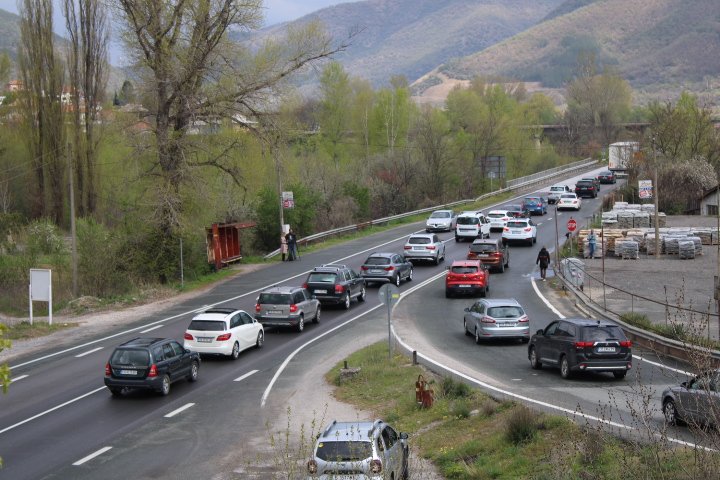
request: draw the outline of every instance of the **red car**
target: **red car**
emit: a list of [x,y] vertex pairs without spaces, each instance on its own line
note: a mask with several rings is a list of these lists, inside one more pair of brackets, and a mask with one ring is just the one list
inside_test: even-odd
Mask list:
[[458,260],[453,262],[449,268],[446,276],[445,287],[446,297],[449,298],[457,294],[467,294],[474,295],[479,293],[483,298],[489,289],[489,273],[486,267],[478,260]]

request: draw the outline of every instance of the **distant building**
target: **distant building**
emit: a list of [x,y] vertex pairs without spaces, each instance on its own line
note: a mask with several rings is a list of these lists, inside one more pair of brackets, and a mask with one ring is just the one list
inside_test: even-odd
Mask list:
[[12,80],[6,84],[5,89],[8,92],[18,92],[24,90],[24,86],[21,80]]
[[700,201],[700,206],[698,214],[702,215],[713,216],[718,216],[718,197],[720,193],[717,186],[712,189],[705,192]]

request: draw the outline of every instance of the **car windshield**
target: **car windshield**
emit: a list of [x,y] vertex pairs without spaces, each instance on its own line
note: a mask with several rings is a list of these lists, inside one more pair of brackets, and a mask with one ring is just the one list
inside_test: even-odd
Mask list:
[[311,272],[308,278],[308,282],[315,283],[335,283],[336,274],[331,272],[326,273],[324,272]]
[[474,225],[479,223],[479,219],[476,217],[458,217],[457,222],[457,224],[462,225]]
[[385,257],[369,257],[365,262],[366,265],[388,265],[391,263],[389,258]]
[[430,218],[450,218],[451,216],[449,212],[433,212]]
[[488,316],[495,318],[516,318],[524,315],[524,311],[520,307],[514,306],[500,306],[498,307],[492,307],[488,308],[487,312]]
[[408,241],[409,244],[416,244],[421,245],[428,244],[432,243],[432,239],[428,237],[410,237]]
[[565,187],[560,186],[550,187],[550,191],[558,191],[560,192],[565,191]]
[[540,198],[533,197],[531,198],[526,198],[524,199],[526,203],[537,203],[541,201]]
[[491,218],[498,219],[503,217],[507,215],[506,214],[502,212],[492,212],[488,214],[488,217]]
[[225,331],[225,321],[203,320],[192,320],[187,330],[206,331]]
[[368,441],[332,441],[328,442],[319,442],[316,452],[317,457],[327,462],[337,462],[360,461],[364,460],[372,456],[372,444]]
[[583,340],[588,341],[599,341],[601,342],[611,340],[615,340],[624,341],[626,338],[619,326],[603,325],[601,326],[589,326],[583,328]]
[[114,365],[141,366],[147,366],[149,362],[149,354],[147,350],[135,349],[116,349],[111,358],[110,363]]
[[561,199],[574,199],[577,197],[573,194],[565,194],[561,196]]
[[259,297],[258,303],[263,304],[289,305],[293,303],[291,295],[279,293],[261,293]]
[[527,222],[519,221],[508,221],[507,223],[507,227],[512,228],[522,228],[528,226]]
[[576,184],[580,186],[586,186],[591,185],[594,183],[590,180],[586,180],[584,181],[580,181]]
[[470,247],[470,252],[477,253],[484,253],[497,251],[497,249],[496,245],[492,244],[472,244]]
[[455,274],[468,274],[477,273],[478,271],[478,267],[476,266],[452,266],[450,271]]
[[518,205],[510,205],[508,208],[508,210],[515,211],[521,211],[523,210],[522,206]]

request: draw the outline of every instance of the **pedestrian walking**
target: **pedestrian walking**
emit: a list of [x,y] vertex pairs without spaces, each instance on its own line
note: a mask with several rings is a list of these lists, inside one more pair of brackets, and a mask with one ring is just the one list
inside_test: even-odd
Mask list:
[[544,245],[538,254],[536,261],[536,264],[539,265],[541,277],[542,281],[546,281],[546,274],[550,261],[550,257],[549,253]]
[[282,261],[285,262],[286,260],[286,256],[288,253],[288,245],[285,233],[281,231],[280,242],[280,250],[282,257]]
[[288,260],[293,261],[300,258],[298,257],[297,244],[297,238],[295,234],[291,227],[285,237],[287,243],[288,251]]
[[591,229],[589,234],[587,238],[588,244],[588,248],[589,258],[594,258],[595,251],[596,247],[597,238],[594,232],[594,229]]

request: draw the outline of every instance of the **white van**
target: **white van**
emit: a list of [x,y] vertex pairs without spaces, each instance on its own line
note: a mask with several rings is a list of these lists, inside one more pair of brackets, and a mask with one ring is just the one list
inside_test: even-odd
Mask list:
[[456,221],[455,238],[456,242],[467,239],[471,241],[477,238],[489,238],[491,225],[487,217],[481,211],[470,211],[468,212],[464,212],[457,217]]

